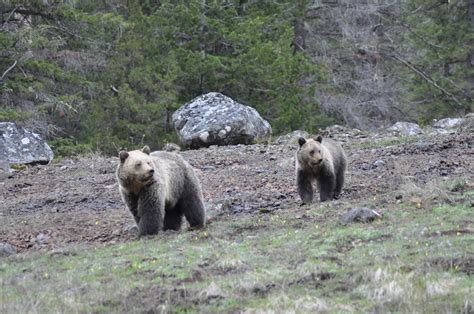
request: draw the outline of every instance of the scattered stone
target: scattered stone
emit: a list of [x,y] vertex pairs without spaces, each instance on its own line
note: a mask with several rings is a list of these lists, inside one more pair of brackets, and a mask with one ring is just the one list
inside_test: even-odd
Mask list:
[[47,243],[48,238],[42,233],[39,233],[36,237],[35,242],[40,245],[43,244]]
[[364,132],[358,129],[354,129],[336,124],[337,125],[332,125],[325,128],[326,129],[319,130],[319,134],[323,136],[324,137],[329,137],[337,140],[343,142],[350,138],[365,138],[368,136],[367,132]]
[[273,211],[268,208],[260,208],[259,211],[259,213],[263,214],[272,212]]
[[179,152],[181,149],[182,148],[178,145],[174,143],[166,143],[163,148],[164,151],[171,152]]
[[54,156],[53,152],[46,142],[42,140],[40,136],[19,126],[14,123],[8,122],[0,122],[0,160],[5,160],[10,164],[23,164],[40,163],[47,164],[52,160]]
[[419,142],[415,144],[416,149],[420,150],[421,151],[425,151],[425,152],[430,150],[431,149],[431,145],[428,143],[423,142]]
[[415,123],[405,122],[397,122],[392,126],[388,128],[387,129],[388,132],[393,133],[400,136],[411,136],[423,134],[423,132],[419,125]]
[[422,203],[423,203],[421,198],[416,196],[410,198],[409,203],[413,205],[418,209],[420,209],[422,207]]
[[201,298],[205,299],[206,300],[219,298],[223,298],[226,296],[225,295],[218,285],[214,282],[211,282],[211,283],[205,290],[201,292]]
[[4,242],[0,243],[0,257],[5,257],[16,253],[16,248],[13,246],[7,243],[2,243]]
[[0,182],[2,182],[13,175],[13,171],[10,167],[9,163],[5,160],[0,160]]
[[364,207],[360,207],[362,208],[354,208],[349,211],[343,215],[342,220],[345,224],[353,222],[370,222],[378,218],[382,218],[382,215],[375,211],[375,210]]
[[467,133],[474,132],[474,113],[468,113],[463,119],[463,121],[459,127],[458,131],[463,133]]
[[446,169],[440,169],[439,174],[442,176],[447,176],[449,175],[449,171]]
[[138,234],[138,226],[135,224],[131,224],[124,226],[123,229],[125,233],[136,234]]
[[216,167],[214,167],[216,166],[206,165],[202,167],[201,170],[203,171],[207,171],[216,170]]
[[376,160],[378,161],[375,161],[373,165],[375,166],[373,167],[380,167],[384,165],[385,165],[385,161],[381,160]]
[[396,201],[397,200],[401,200],[403,197],[403,195],[399,194],[395,196]]
[[360,169],[366,171],[371,169],[371,166],[367,163],[363,163],[360,167]]
[[296,130],[292,132],[284,135],[279,136],[275,141],[275,144],[280,145],[287,144],[291,145],[295,145],[297,144],[300,137],[307,138],[310,136],[308,132],[300,130]]
[[250,144],[261,141],[269,141],[272,131],[270,124],[260,116],[254,108],[243,105],[220,93],[213,92],[203,95],[197,97],[183,106],[173,114],[173,122],[179,137],[182,144],[193,149],[215,145],[225,146],[223,145]]

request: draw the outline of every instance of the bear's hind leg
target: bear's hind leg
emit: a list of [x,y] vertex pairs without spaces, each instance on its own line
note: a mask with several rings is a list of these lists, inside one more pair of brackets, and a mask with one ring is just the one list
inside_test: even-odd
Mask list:
[[336,185],[334,195],[334,199],[339,199],[344,183],[345,178],[344,177],[344,170],[342,169],[340,169],[336,177]]
[[183,214],[179,207],[174,207],[176,208],[165,211],[164,223],[163,230],[172,230],[179,231],[181,227],[182,223],[182,218]]
[[191,196],[185,197],[179,201],[179,208],[183,212],[185,217],[189,224],[192,229],[199,229],[204,227],[205,221],[205,210],[204,205],[201,199],[198,195],[189,195]]

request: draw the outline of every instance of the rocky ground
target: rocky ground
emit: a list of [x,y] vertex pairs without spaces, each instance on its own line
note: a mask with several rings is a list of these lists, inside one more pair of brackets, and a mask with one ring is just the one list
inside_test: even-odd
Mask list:
[[[31,166],[17,172],[0,183],[0,201],[1,213],[0,242],[13,245],[18,252],[32,251],[48,251],[53,252],[74,244],[97,246],[133,240],[136,236],[133,220],[120,199],[114,173],[119,158],[106,158],[98,155],[86,158],[58,160],[48,165]],[[459,187],[473,189],[474,175],[474,139],[472,133],[438,135],[422,137],[391,138],[358,134],[331,134],[342,141],[349,160],[346,183],[341,200],[331,202],[330,206],[346,209],[367,204],[378,198],[381,214],[400,200],[417,202],[416,198],[408,200],[410,189],[437,187],[441,181],[453,185],[460,179],[466,183]],[[294,142],[277,145],[241,145],[185,151],[180,153],[196,168],[202,183],[210,223],[217,223],[221,219],[237,219],[258,213],[292,210],[299,207],[300,201],[295,188],[294,157],[297,146]],[[449,195],[433,190],[431,198],[433,203],[449,201]],[[335,211],[333,215],[340,215],[341,211]],[[319,205],[313,204],[306,209]]]

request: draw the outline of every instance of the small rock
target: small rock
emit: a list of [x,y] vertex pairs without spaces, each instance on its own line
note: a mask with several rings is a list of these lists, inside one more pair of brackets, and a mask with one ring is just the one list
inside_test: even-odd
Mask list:
[[134,233],[132,234],[138,233],[138,226],[135,224],[130,224],[126,226],[124,226],[123,230],[127,233]]
[[202,167],[201,170],[205,171],[216,170],[216,167],[210,165],[206,165]]
[[360,207],[362,208],[354,208],[349,211],[343,215],[342,219],[345,224],[352,222],[369,222],[374,220],[378,218],[382,218],[382,215],[375,211],[375,210],[364,207]]
[[422,142],[420,142],[415,144],[416,149],[420,150],[421,151],[429,151],[431,147],[432,146],[428,143]]
[[42,244],[46,243],[48,239],[47,238],[43,233],[39,233],[36,237],[35,242],[36,240],[36,243],[41,245]]
[[276,157],[272,156],[268,159],[271,161],[277,160],[276,159]]
[[379,167],[385,165],[385,161],[381,160],[376,160],[378,161],[375,161],[373,165],[376,167]]
[[363,163],[360,167],[360,169],[366,171],[371,169],[371,166],[367,163]]
[[397,200],[401,200],[403,197],[403,195],[399,194],[395,196],[396,201]]
[[284,135],[279,136],[275,141],[276,145],[289,144],[294,144],[294,145],[298,144],[298,139],[301,137],[306,138],[310,137],[309,136],[308,132],[299,130],[296,130],[292,132]]
[[416,208],[419,209],[422,207],[422,203],[423,203],[422,199],[419,197],[413,196],[415,197],[411,197],[409,201],[410,204],[415,205]]
[[211,282],[211,283],[205,290],[201,292],[201,297],[205,298],[203,299],[207,299],[222,298],[226,296],[224,294],[218,285],[214,282]]
[[182,148],[178,145],[174,143],[166,143],[163,148],[164,151],[171,152],[179,152],[181,149]]
[[4,242],[0,243],[0,257],[5,257],[16,253],[16,248],[13,246],[7,243],[2,243]]
[[[465,116],[462,123],[459,127],[458,131],[464,133],[474,132],[474,113],[471,112]],[[474,146],[474,145],[469,146],[471,147]],[[472,144],[472,139],[471,142]]]

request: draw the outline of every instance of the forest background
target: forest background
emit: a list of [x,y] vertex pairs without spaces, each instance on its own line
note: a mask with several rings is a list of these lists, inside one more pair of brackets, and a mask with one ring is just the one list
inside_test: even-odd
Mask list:
[[114,155],[119,148],[130,148],[147,143],[155,150],[176,139],[171,117],[175,110],[195,97],[210,91],[221,92],[237,101],[254,107],[272,125],[274,135],[297,129],[315,132],[320,128],[336,123],[363,129],[381,128],[399,120],[429,124],[433,119],[460,116],[473,111],[474,61],[474,0],[296,0],[292,1],[248,0],[101,0],[46,0],[16,1],[0,0],[0,121],[13,121],[43,135],[58,155],[70,155],[92,150]]

